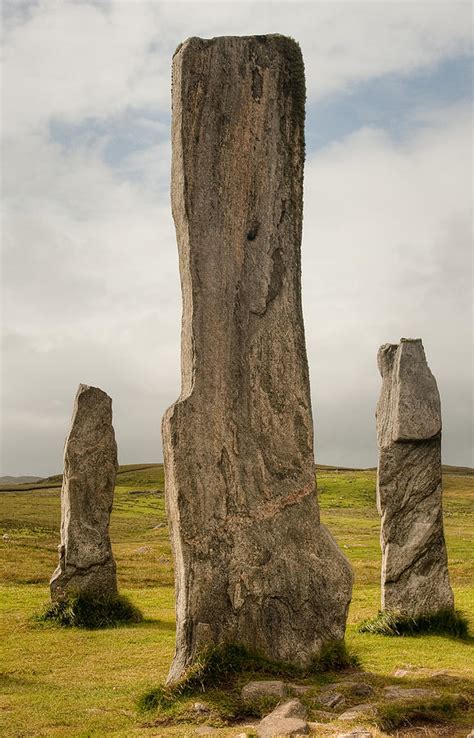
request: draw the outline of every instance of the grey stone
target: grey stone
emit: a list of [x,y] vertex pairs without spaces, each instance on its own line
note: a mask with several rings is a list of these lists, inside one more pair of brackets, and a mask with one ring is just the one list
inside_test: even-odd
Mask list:
[[61,543],[59,547],[59,564],[51,579],[50,586],[52,599],[60,598],[64,592],[71,591],[92,594],[113,594],[117,592],[116,570],[109,533],[109,524],[113,501],[116,472],[118,467],[116,442],[112,422],[112,402],[110,397],[100,389],[81,384],[76,395],[71,427],[65,444],[63,481],[61,493]]
[[272,711],[271,716],[281,718],[292,718],[307,719],[307,711],[303,704],[297,699],[292,699],[278,706]]
[[358,705],[352,707],[348,710],[338,716],[338,720],[350,721],[365,717],[372,717],[377,714],[377,710],[375,706],[369,703],[366,703]]
[[307,693],[307,692],[311,690],[311,687],[309,686],[293,684],[294,683],[289,683],[285,686],[287,686],[288,690],[289,693],[293,695],[303,695]]
[[262,720],[256,727],[256,733],[259,738],[285,738],[289,736],[309,735],[309,727],[307,721],[297,718],[283,718],[275,716],[271,713]]
[[436,382],[428,367],[421,339],[401,339],[400,344],[386,344],[379,349],[378,362],[383,382],[377,409],[377,429],[379,452],[377,490],[377,504],[381,518],[382,576],[382,609],[394,610],[412,616],[453,608],[454,600],[448,577],[447,558],[443,529],[441,459],[441,437],[440,402]]
[[383,690],[385,698],[396,700],[414,700],[435,699],[439,697],[439,693],[432,690],[421,688],[406,688],[395,685],[391,685],[384,688]]
[[180,399],[164,414],[163,435],[167,511],[175,564],[177,635],[175,658],[167,680],[177,680],[202,646],[200,632],[205,633],[207,643],[234,642],[276,659],[307,667],[326,641],[343,638],[352,585],[351,567],[320,520],[314,481],[313,426],[301,302],[300,257],[304,144],[304,72],[299,47],[292,40],[277,36],[191,38],[179,47],[173,59],[172,205],[178,243],[183,300],[182,343],[182,389]]
[[323,692],[318,695],[317,700],[322,705],[331,709],[339,705],[343,705],[345,702],[343,695],[339,693],[335,692]]
[[312,716],[316,719],[322,722],[325,722],[334,720],[334,713],[330,712],[326,710],[312,709]]
[[357,697],[370,697],[374,695],[375,691],[371,685],[364,682],[359,682],[355,683],[348,684],[350,694]]
[[206,725],[203,725],[198,727],[195,731],[196,736],[197,735],[209,735],[217,732],[218,731],[214,728]]
[[337,738],[371,738],[373,735],[373,733],[365,728],[356,728],[349,732],[337,734]]
[[271,696],[281,698],[287,697],[288,691],[284,681],[272,680],[258,680],[256,681],[252,681],[245,685],[244,686],[241,691],[241,697],[245,700],[252,700],[252,699],[264,696]]

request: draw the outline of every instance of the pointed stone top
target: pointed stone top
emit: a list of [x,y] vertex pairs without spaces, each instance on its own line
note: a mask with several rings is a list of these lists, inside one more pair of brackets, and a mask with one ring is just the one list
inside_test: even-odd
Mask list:
[[[441,416],[440,399],[436,381],[428,366],[421,338],[413,339],[401,338],[399,344],[385,344],[380,347],[378,354],[378,366],[385,384],[377,414],[379,422],[379,444],[383,434],[383,445],[392,441],[422,441],[436,436],[441,430]],[[382,422],[381,414],[385,416]]]
[[80,383],[75,398],[70,430],[65,444],[85,444],[89,446],[102,442],[104,437],[108,437],[112,423],[112,399],[100,388]]

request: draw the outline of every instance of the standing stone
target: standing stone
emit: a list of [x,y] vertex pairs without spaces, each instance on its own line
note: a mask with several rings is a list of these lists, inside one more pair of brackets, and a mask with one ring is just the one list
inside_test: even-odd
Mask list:
[[383,382],[376,413],[379,453],[377,495],[377,503],[381,521],[382,570],[382,609],[397,610],[407,615],[414,616],[454,608],[453,594],[449,583],[446,549],[443,530],[441,458],[441,420],[440,399],[436,381],[428,367],[421,339],[401,339],[400,344],[384,344],[378,351],[378,364]]
[[238,643],[274,658],[306,666],[326,641],[343,638],[352,585],[351,568],[320,521],[315,488],[311,404],[301,303],[300,262],[304,144],[304,68],[299,46],[289,38],[275,35],[250,37],[192,38],[179,47],[173,59],[172,204],[178,243],[183,298],[181,398],[164,414],[163,431],[167,507],[175,565],[177,628],[176,654],[168,679],[176,680],[203,646],[225,642]]
[[117,592],[116,570],[109,534],[109,523],[112,507],[116,473],[118,468],[117,449],[112,421],[112,402],[110,397],[100,389],[80,384],[76,395],[71,428],[65,444],[63,481],[61,493],[61,543],[59,547],[60,560],[50,582],[52,600],[59,598],[67,591],[72,591],[91,594],[113,594]]

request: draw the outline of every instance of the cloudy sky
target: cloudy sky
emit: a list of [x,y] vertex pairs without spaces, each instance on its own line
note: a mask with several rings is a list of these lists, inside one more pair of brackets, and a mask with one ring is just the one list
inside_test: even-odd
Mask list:
[[51,474],[59,471],[74,396],[79,382],[100,386],[113,397],[115,426],[121,463],[161,461],[160,418],[179,393],[179,338],[181,305],[176,245],[169,201],[170,127],[170,59],[175,48],[185,37],[278,33],[294,36],[302,45],[307,77],[307,150],[303,252],[303,294],[318,462],[362,466],[376,464],[374,410],[380,385],[376,364],[377,346],[404,337],[421,337],[440,388],[444,417],[444,462],[472,465],[472,216],[470,3],[413,2],[167,3],[126,0],[3,0],[2,132],[3,136],[2,311],[3,339],[1,361],[2,474]]

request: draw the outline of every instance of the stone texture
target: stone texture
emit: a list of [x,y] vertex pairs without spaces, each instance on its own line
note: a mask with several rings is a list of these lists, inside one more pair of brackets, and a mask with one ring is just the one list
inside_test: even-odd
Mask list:
[[91,594],[113,594],[117,592],[116,570],[109,534],[109,523],[113,500],[116,473],[118,468],[117,449],[112,422],[112,402],[110,397],[100,389],[80,384],[76,395],[71,427],[65,444],[63,481],[61,493],[61,543],[59,547],[59,564],[52,577],[50,585],[52,599],[56,599],[68,590]]
[[344,705],[345,701],[344,697],[341,693],[328,691],[330,692],[323,692],[318,695],[317,701],[324,706],[332,709],[340,705]]
[[292,699],[275,708],[271,714],[273,717],[284,718],[292,718],[307,719],[307,710],[299,699]]
[[343,733],[338,733],[336,738],[370,738],[374,735],[371,731],[363,727],[359,728],[356,728],[349,732]]
[[439,395],[435,379],[429,370],[421,340],[401,339],[400,344],[386,344],[379,349],[378,363],[382,378],[382,387],[376,413],[379,452],[377,494],[378,509],[381,516],[382,578],[382,609],[393,609],[412,616],[453,608],[454,602],[448,575],[447,558],[443,529],[441,459],[441,416]]
[[375,706],[369,703],[363,703],[365,704],[356,705],[352,707],[338,716],[338,720],[349,721],[356,720],[360,718],[367,718],[375,716],[377,714],[377,710]]
[[375,695],[375,689],[371,685],[364,682],[358,682],[349,684],[349,692],[352,696],[361,697],[371,697]]
[[275,738],[275,736],[288,736],[305,735],[309,734],[309,727],[306,721],[306,709],[299,700],[295,699],[278,706],[275,710],[260,721],[256,727],[256,731],[258,738]]
[[298,696],[299,695],[303,695],[310,691],[311,690],[311,686],[299,685],[291,683],[287,684],[288,691],[290,694]]
[[259,738],[286,738],[290,736],[294,736],[309,735],[309,730],[308,723],[302,720],[293,718],[285,719],[271,719],[268,717],[263,719],[256,729],[256,733]]
[[269,696],[283,698],[287,696],[288,692],[286,685],[283,681],[275,680],[259,680],[250,682],[243,687],[241,691],[241,697],[245,700],[250,700],[264,696]]
[[176,654],[168,680],[177,679],[200,648],[211,643],[236,642],[272,658],[307,666],[324,642],[343,638],[352,585],[351,567],[321,523],[315,491],[312,417],[301,302],[300,255],[304,145],[304,69],[298,45],[278,35],[187,40],[173,58],[172,205],[178,243],[183,300],[181,398],[164,414],[163,429],[167,508],[175,564],[177,632]]
[[437,698],[441,695],[433,690],[422,688],[405,688],[395,685],[391,685],[384,688],[384,697],[391,700],[428,700]]

